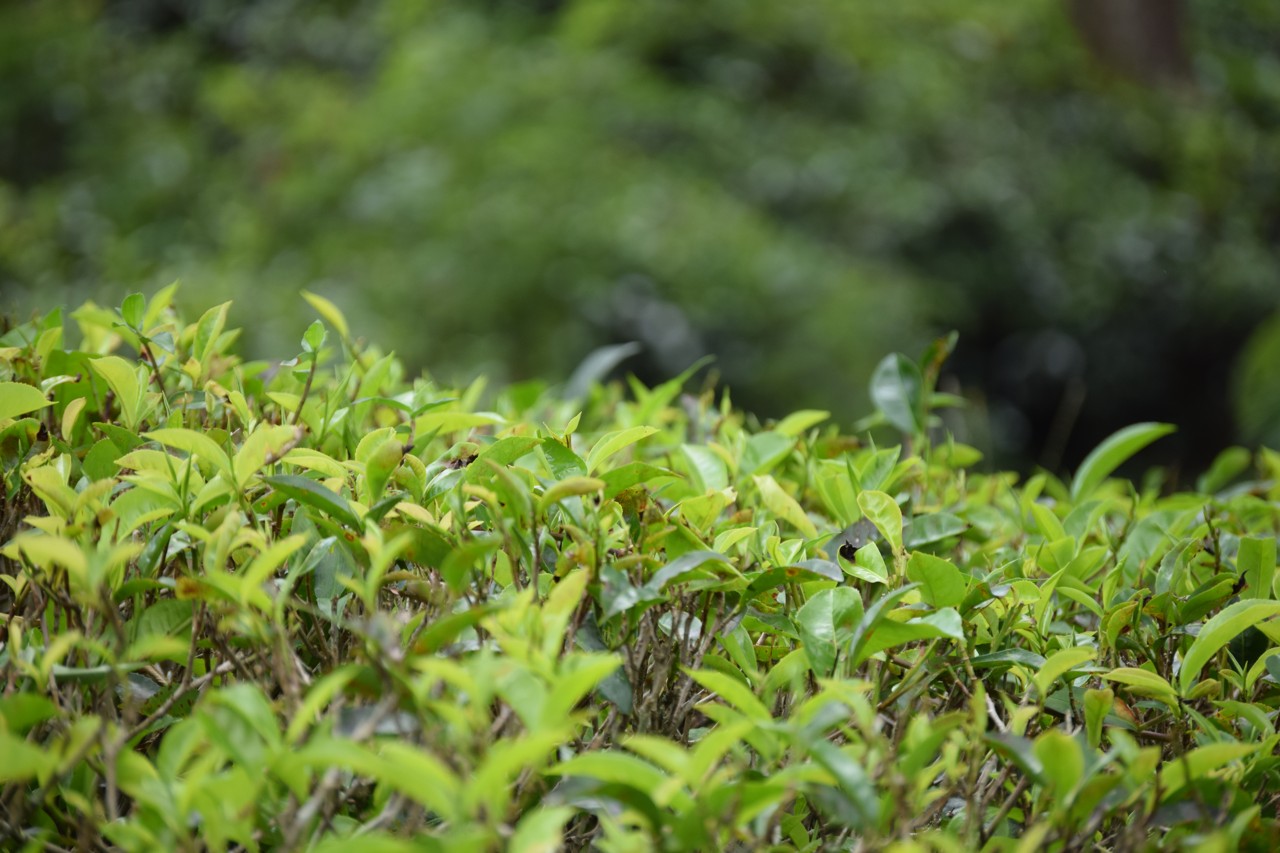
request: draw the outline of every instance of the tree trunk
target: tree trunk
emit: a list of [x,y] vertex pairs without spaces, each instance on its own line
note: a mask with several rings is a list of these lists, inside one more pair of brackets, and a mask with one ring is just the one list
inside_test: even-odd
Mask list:
[[1113,70],[1147,84],[1173,84],[1189,82],[1192,77],[1191,63],[1183,37],[1183,0],[1067,0],[1071,16],[1084,42],[1097,60]]

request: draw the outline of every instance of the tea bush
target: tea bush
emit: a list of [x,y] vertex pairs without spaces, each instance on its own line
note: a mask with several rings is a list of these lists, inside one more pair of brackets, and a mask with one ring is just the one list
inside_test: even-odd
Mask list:
[[1280,454],[1228,449],[1190,492],[1164,493],[1158,473],[1138,484],[1110,477],[1118,466],[1172,429],[1154,422],[1126,428],[1097,447],[1071,479],[979,472],[977,452],[942,435],[934,410],[958,402],[933,387],[954,339],[938,340],[920,360],[888,356],[870,380],[875,413],[854,436],[811,409],[761,424],[711,389],[687,388],[692,371],[653,388],[596,382],[622,353],[598,352],[567,385],[443,388],[428,376],[408,377],[394,355],[360,345],[332,303],[307,295],[319,315],[287,362],[240,362],[224,303],[188,323],[172,309],[173,288],[110,310],[90,304],[15,328],[0,340],[0,451],[4,457],[0,834],[13,849],[673,850],[1276,849],[1280,638],[1275,580]]

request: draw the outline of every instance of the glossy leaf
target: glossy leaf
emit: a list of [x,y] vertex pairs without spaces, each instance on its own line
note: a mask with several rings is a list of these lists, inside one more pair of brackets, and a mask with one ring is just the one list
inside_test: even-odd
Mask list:
[[602,463],[611,458],[622,450],[653,435],[658,432],[657,428],[649,426],[638,426],[609,433],[600,439],[587,455],[586,461],[588,473],[593,473],[600,467]]
[[860,492],[857,503],[863,512],[892,546],[896,554],[903,551],[903,522],[901,510],[895,500],[886,493],[872,490]]
[[1113,434],[1091,451],[1079,468],[1072,482],[1070,492],[1072,500],[1078,502],[1088,498],[1099,485],[1117,468],[1131,457],[1149,444],[1175,430],[1171,425],[1159,423],[1140,423],[1125,428]]
[[1178,675],[1179,687],[1184,695],[1188,693],[1205,665],[1231,640],[1246,629],[1280,614],[1280,601],[1249,599],[1232,604],[1204,624],[1184,656]]
[[923,377],[917,364],[900,353],[886,356],[879,364],[871,377],[870,394],[873,403],[891,425],[907,435],[923,432]]
[[1274,581],[1276,569],[1276,539],[1273,535],[1264,537],[1244,537],[1240,541],[1237,559],[1237,565],[1240,577],[1245,581],[1245,588],[1242,592],[1242,597],[1266,599],[1274,598]]
[[847,646],[853,631],[864,612],[860,596],[849,587],[837,587],[819,591],[802,606],[796,614],[795,621],[800,633],[802,644],[814,673],[820,677],[830,677],[834,672],[834,665],[842,649]]
[[348,528],[360,531],[363,526],[361,520],[347,500],[321,484],[308,478],[295,475],[280,475],[263,478],[264,482],[301,504],[320,510]]

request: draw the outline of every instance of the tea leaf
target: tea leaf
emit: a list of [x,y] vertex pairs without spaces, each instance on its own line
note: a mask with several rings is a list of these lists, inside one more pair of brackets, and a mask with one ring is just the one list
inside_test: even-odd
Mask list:
[[1205,665],[1232,639],[1246,629],[1280,614],[1280,601],[1249,599],[1231,605],[1204,624],[1183,658],[1181,668],[1178,674],[1179,686],[1183,694],[1187,694]]
[[1095,490],[1114,470],[1147,445],[1175,430],[1172,425],[1157,423],[1140,423],[1125,428],[1113,434],[1091,451],[1079,468],[1071,485],[1070,494],[1073,502],[1079,502],[1088,498]]
[[0,382],[0,421],[11,419],[48,406],[53,405],[39,389],[25,384],[14,382]]

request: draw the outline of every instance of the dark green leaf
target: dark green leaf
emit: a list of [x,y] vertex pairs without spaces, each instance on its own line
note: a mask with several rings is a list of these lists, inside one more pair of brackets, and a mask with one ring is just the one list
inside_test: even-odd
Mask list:
[[264,482],[301,504],[322,511],[345,526],[357,532],[363,531],[363,523],[347,500],[316,481],[297,475],[279,475],[263,478]]

